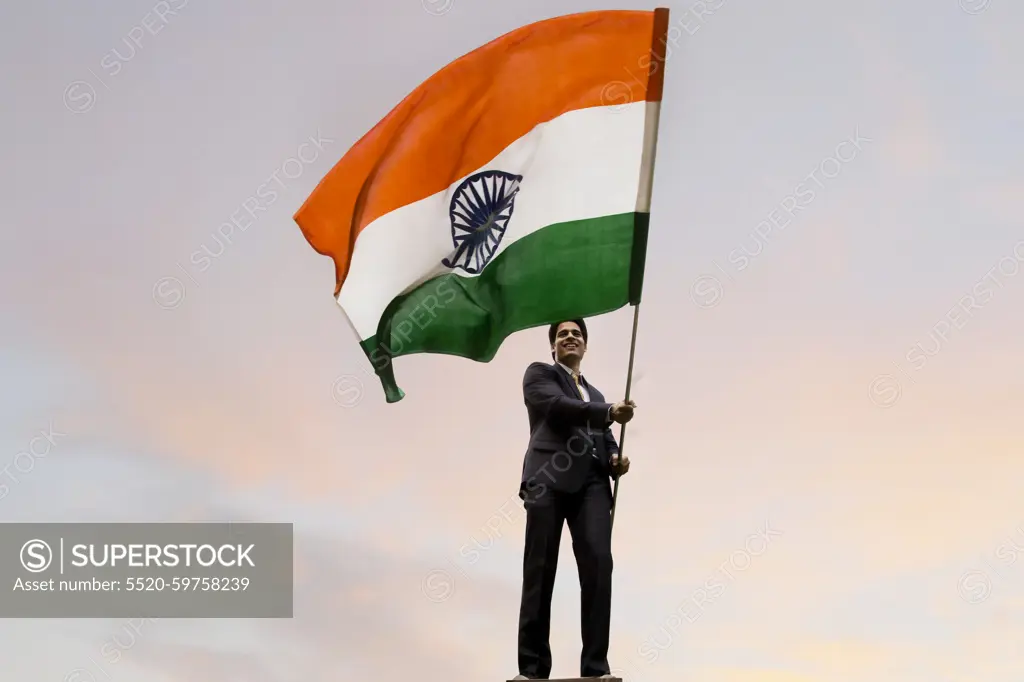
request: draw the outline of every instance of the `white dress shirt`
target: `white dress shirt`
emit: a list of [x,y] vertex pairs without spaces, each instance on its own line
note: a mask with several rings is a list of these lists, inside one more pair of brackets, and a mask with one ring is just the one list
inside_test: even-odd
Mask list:
[[[578,387],[584,401],[590,403],[590,394],[586,387],[581,380],[578,384]],[[555,362],[569,374],[572,380],[574,373],[572,369],[560,362]],[[609,424],[612,423],[611,414],[611,409],[610,407],[606,419]],[[588,433],[592,433],[589,424],[587,428]],[[582,374],[578,372],[578,376],[582,379]],[[597,457],[596,453],[594,453],[593,457]],[[576,383],[574,379],[574,384]]]
[[[586,402],[590,403],[590,397],[589,392],[582,382],[581,380],[578,385],[583,399]],[[557,364],[565,370],[570,376],[570,378],[573,378],[574,372],[571,368],[559,362]],[[579,377],[582,378],[582,374],[578,374]]]

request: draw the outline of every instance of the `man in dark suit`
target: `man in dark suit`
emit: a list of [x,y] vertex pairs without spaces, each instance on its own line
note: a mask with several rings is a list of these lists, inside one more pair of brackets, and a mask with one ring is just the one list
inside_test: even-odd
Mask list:
[[527,516],[518,643],[519,675],[514,679],[548,679],[553,664],[549,644],[551,603],[563,523],[569,526],[580,579],[582,648],[580,664],[581,677],[612,677],[607,657],[609,643],[612,563],[610,518],[612,495],[610,480],[628,472],[629,458],[611,459],[619,450],[610,428],[612,422],[623,424],[632,419],[635,402],[606,403],[602,393],[582,377],[579,367],[587,347],[588,331],[583,319],[552,324],[549,331],[553,364],[534,362],[527,369],[522,383],[529,420],[531,437],[524,461],[520,490]]

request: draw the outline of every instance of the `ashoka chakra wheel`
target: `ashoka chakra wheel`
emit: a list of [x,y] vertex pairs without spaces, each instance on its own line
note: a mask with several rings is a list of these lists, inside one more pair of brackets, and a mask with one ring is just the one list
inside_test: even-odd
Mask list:
[[441,262],[448,268],[459,268],[470,274],[479,274],[494,255],[503,237],[514,208],[514,201],[523,176],[500,171],[490,170],[471,175],[459,185],[453,194],[450,205],[451,232],[455,250]]

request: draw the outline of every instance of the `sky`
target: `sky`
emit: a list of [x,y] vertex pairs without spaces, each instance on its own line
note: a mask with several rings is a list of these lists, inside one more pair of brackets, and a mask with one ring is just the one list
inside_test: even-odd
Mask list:
[[[0,466],[4,474],[0,521],[275,521],[295,524],[295,611],[287,620],[3,620],[0,626],[5,679],[64,682],[313,682],[343,679],[505,680],[514,676],[524,517],[516,496],[528,429],[520,385],[527,364],[549,358],[545,329],[510,336],[491,364],[425,354],[395,361],[405,400],[389,405],[334,298],[334,265],[307,245],[291,216],[331,166],[408,92],[451,60],[517,27],[561,14],[596,9],[651,9],[637,2],[430,0],[243,2],[112,0],[102,10],[64,0],[36,0],[0,8],[4,98],[0,121],[3,248],[0,252]],[[1010,682],[1024,674],[1024,531],[1020,415],[1024,400],[1024,227],[1022,5],[1002,0],[813,1],[687,0],[669,3],[672,27],[657,153],[649,251],[631,396],[639,405],[624,448],[633,465],[619,488],[610,664],[628,682]],[[623,397],[633,311],[624,309],[591,320],[584,374],[612,400]],[[553,676],[574,676],[579,654],[579,593],[569,537],[565,532],[552,615]],[[42,433],[53,438],[45,456],[18,456]],[[221,227],[258,204],[244,230]]]

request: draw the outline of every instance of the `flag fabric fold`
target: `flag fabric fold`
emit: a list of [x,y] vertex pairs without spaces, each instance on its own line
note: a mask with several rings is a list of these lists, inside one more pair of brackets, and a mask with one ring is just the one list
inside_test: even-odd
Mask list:
[[350,321],[391,402],[404,396],[394,377],[393,358],[416,353],[450,354],[488,363],[506,338],[515,332],[566,318],[599,315],[641,300],[657,125],[662,89],[667,10],[650,11],[597,11],[559,17],[520,27],[449,64],[420,85],[354,145],[317,186],[294,217],[313,249],[334,259],[336,275],[335,298]]

